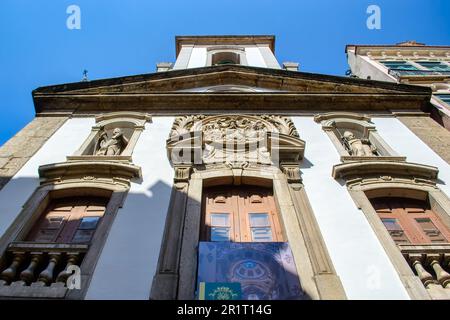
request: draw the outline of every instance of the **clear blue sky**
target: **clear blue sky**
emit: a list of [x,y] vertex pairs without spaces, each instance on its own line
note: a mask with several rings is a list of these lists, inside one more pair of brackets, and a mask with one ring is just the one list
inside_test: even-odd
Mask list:
[[[175,60],[174,35],[235,34],[272,34],[276,36],[276,54],[279,61],[299,61],[302,71],[338,75],[343,75],[348,68],[344,51],[345,45],[353,43],[372,44],[389,44],[407,40],[414,40],[436,45],[450,45],[450,0],[291,0],[185,0],[179,1],[135,0],[0,0],[0,146],[35,116],[30,92],[39,86],[80,81],[84,69],[89,70],[89,79],[96,79],[154,72],[156,62]],[[66,9],[71,3],[81,7],[81,30],[69,30],[66,26]],[[369,30],[366,26],[367,15],[366,10],[371,3],[381,7],[381,30]]]

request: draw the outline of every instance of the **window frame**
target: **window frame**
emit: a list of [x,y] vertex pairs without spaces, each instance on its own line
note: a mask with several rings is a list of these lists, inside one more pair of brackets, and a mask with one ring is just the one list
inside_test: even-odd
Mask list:
[[[258,227],[252,227],[250,219],[250,215],[267,215],[268,223],[268,227],[270,228],[271,240],[262,242],[284,242],[286,238],[284,234],[284,229],[281,223],[281,218],[276,208],[273,193],[267,188],[262,188],[260,192],[264,196],[260,196],[261,202],[255,202],[251,201],[259,190],[254,187],[248,187],[244,186],[240,187],[225,187],[213,188],[205,190],[202,203],[202,210],[201,241],[205,241],[214,242],[212,238],[212,229],[215,227],[221,228],[212,224],[212,215],[217,214],[228,214],[229,218],[229,242],[259,242],[253,240],[253,229]],[[224,202],[218,203],[214,201],[219,197],[222,197],[225,195]]]
[[[354,202],[364,215],[371,226],[381,244],[385,250],[393,266],[396,270],[403,284],[411,299],[416,300],[427,300],[432,299],[433,292],[426,289],[419,278],[415,275],[411,268],[379,217],[371,203],[369,198],[379,196],[383,196],[387,195],[401,197],[423,199],[428,198],[432,208],[444,224],[448,227],[450,226],[450,200],[445,193],[435,186],[435,183],[422,181],[422,183],[393,178],[389,181],[381,179],[373,179],[369,182],[360,181],[352,184],[347,184],[347,188]],[[415,247],[420,248],[424,246],[406,245],[409,247]]]
[[213,56],[218,53],[233,53],[239,56],[239,65],[247,66],[248,64],[245,48],[243,47],[236,46],[230,45],[222,45],[220,46],[210,46],[206,47],[207,53],[206,66],[215,66],[212,64],[213,60]]
[[[450,65],[442,61],[425,61],[419,60],[421,61],[413,61],[416,63],[430,71],[441,72],[439,71],[450,72]],[[446,70],[438,70],[430,68],[427,64],[436,64],[447,67],[446,68]]]
[[[0,241],[0,265],[4,264],[4,254],[7,250],[8,246],[13,243],[34,243],[32,242],[23,242],[33,227],[45,211],[53,199],[57,199],[72,196],[93,196],[106,197],[108,200],[106,204],[105,214],[99,223],[80,266],[81,274],[81,290],[68,290],[64,288],[60,299],[83,299],[87,292],[96,264],[107,238],[110,229],[119,209],[124,203],[129,186],[114,183],[81,181],[77,183],[73,181],[63,181],[59,184],[45,184],[36,189],[24,205],[22,210],[7,230],[4,237]],[[26,287],[30,289],[25,291],[19,287],[9,286],[7,296],[14,296],[27,297],[28,292],[32,298],[43,298],[54,297],[55,292],[48,287]],[[80,246],[79,242],[68,246],[76,248]]]

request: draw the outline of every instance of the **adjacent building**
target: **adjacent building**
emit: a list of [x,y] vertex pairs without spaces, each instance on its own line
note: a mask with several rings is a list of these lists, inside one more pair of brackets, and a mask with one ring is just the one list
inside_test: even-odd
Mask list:
[[[159,63],[155,73],[41,87],[32,92],[37,117],[0,149],[0,298],[109,299],[450,299],[450,158],[449,149],[450,133],[428,116],[434,100],[431,87],[384,81],[298,72],[296,63],[279,63],[275,57],[275,36],[184,36],[176,38],[176,63]],[[358,55],[353,59],[366,61]]]
[[413,41],[409,41],[391,45],[346,45],[346,51],[351,75],[361,78],[424,86],[430,87],[434,93],[431,102],[434,108],[430,109],[431,116],[439,123],[450,131],[450,46],[433,46],[427,45]]

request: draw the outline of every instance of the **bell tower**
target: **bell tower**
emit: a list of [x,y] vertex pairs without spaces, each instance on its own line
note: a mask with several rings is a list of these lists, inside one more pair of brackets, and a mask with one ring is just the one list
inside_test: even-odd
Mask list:
[[280,65],[277,60],[274,54],[275,50],[275,36],[269,35],[245,35],[241,36],[176,36],[176,61],[172,69],[174,70],[205,67],[218,65],[231,64],[276,69],[281,69]]

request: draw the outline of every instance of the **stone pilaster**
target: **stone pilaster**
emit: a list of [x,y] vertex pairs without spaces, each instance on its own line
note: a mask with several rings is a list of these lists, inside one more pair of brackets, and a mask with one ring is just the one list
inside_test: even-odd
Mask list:
[[40,117],[36,117],[14,136],[3,145],[0,149],[0,191],[4,186],[25,164],[43,145],[65,122],[70,117],[66,116],[42,116]]
[[442,127],[432,119],[428,117],[420,116],[397,116],[399,120],[443,159],[450,164],[450,131],[449,131]]

